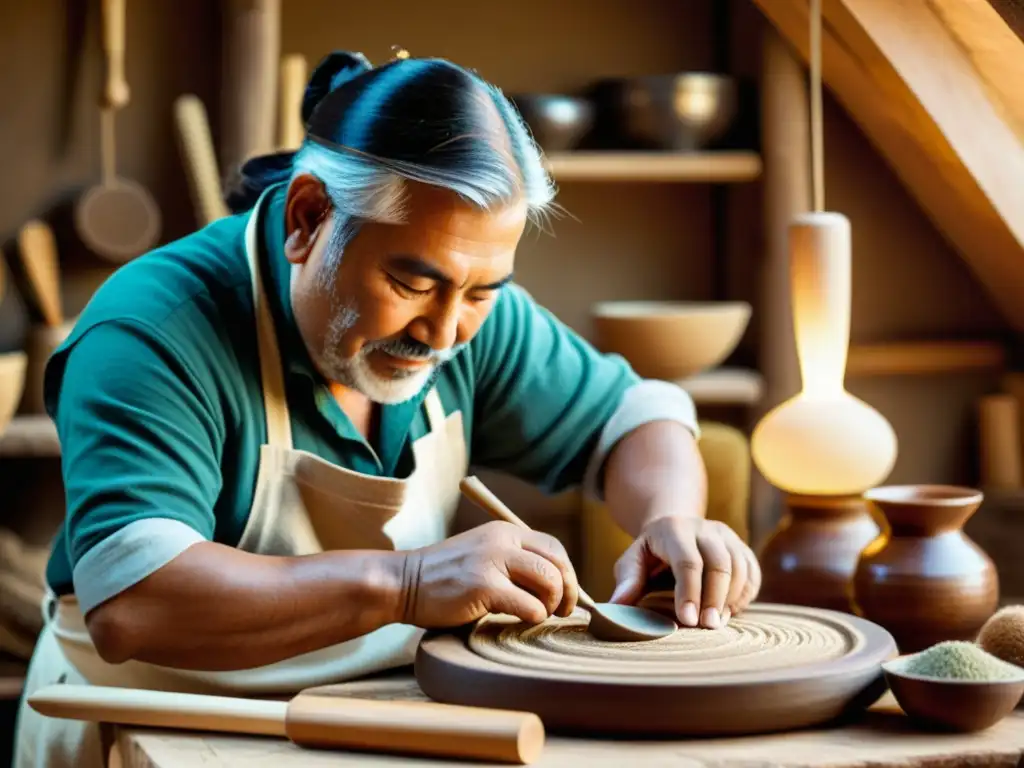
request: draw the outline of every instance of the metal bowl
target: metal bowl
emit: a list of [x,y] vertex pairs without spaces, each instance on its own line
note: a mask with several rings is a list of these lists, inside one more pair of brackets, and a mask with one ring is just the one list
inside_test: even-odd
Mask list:
[[692,151],[710,148],[727,134],[732,127],[739,110],[738,83],[734,78],[720,74],[694,72],[668,75],[645,76],[604,81],[598,88],[603,115],[615,124],[616,132],[627,142],[654,149],[680,151]]
[[588,98],[556,94],[521,94],[509,97],[531,130],[538,145],[546,152],[556,152],[574,149],[593,125],[594,117],[594,106]]

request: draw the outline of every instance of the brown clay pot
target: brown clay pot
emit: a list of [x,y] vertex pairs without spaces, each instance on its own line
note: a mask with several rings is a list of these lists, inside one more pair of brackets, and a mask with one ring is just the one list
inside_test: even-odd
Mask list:
[[758,600],[765,602],[783,603],[850,612],[850,584],[860,553],[879,534],[879,527],[868,512],[866,502],[859,496],[830,497],[791,495],[787,499],[787,510],[778,528],[763,548],[759,557],[762,573],[762,586]]
[[941,485],[882,486],[864,494],[880,522],[883,531],[860,555],[853,583],[853,607],[856,613],[886,628],[893,635],[902,654],[913,653],[945,640],[974,640],[982,625],[997,610],[999,593],[996,566],[986,553],[961,530],[982,503],[983,492],[970,488]]

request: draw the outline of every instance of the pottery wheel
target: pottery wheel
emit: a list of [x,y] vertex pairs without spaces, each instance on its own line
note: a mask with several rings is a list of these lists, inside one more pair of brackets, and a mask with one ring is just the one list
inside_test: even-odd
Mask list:
[[[754,733],[813,725],[865,709],[885,691],[880,663],[896,654],[896,645],[887,631],[872,623],[844,613],[785,605],[755,604],[720,630],[681,628],[669,637],[643,642],[618,643],[599,641],[587,632],[588,615],[581,609],[566,619],[552,618],[539,625],[527,625],[509,616],[487,616],[467,634],[437,633],[425,637],[417,654],[416,675],[426,695],[443,702],[535,711],[550,729],[681,735]],[[671,610],[671,596],[665,606],[648,605]]]
[[792,668],[839,659],[848,655],[866,641],[864,637],[847,624],[786,612],[755,610],[732,621],[722,630],[681,629],[666,638],[643,642],[603,642],[589,634],[587,613],[580,610],[567,619],[551,619],[538,626],[525,625],[510,617],[488,617],[480,622],[469,638],[468,647],[480,656],[505,665],[577,675],[702,675],[727,676]]

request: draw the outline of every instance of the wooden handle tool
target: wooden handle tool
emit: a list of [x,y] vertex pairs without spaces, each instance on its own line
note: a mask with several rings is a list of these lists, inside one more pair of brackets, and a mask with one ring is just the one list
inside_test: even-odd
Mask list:
[[[465,496],[496,519],[505,521],[526,530],[533,530],[475,476],[469,476],[461,480],[460,487]],[[584,590],[582,586],[578,586],[578,603],[589,611],[597,610],[595,602]]]
[[202,227],[230,214],[224,199],[216,156],[206,109],[199,97],[193,94],[185,94],[176,99],[173,107],[179,147],[198,224]]
[[[674,620],[645,608],[635,606],[604,603],[596,603],[581,586],[577,585],[578,603],[590,613],[589,631],[598,639],[614,642],[631,642],[657,639],[673,634],[678,626]],[[460,483],[460,488],[464,495],[498,520],[503,520],[526,530],[530,530],[529,526],[516,515],[475,476],[467,476]]]
[[280,85],[278,137],[279,149],[283,151],[293,151],[299,148],[305,136],[305,127],[301,117],[302,104],[307,77],[307,60],[300,54],[292,54],[282,58],[280,69]]
[[59,262],[55,238],[50,227],[41,220],[31,220],[22,226],[18,235],[18,248],[21,259],[21,265],[28,291],[31,295],[24,298],[37,309],[38,313],[46,324],[52,327],[60,326],[64,321],[61,290]]
[[125,74],[125,37],[126,17],[125,0],[102,0],[102,43],[105,56],[105,66],[106,70],[100,104],[103,108],[120,109],[126,106],[129,101],[130,93]]
[[528,765],[537,759],[543,748],[546,733],[539,717],[530,713],[424,702],[359,699],[300,693],[288,702],[85,685],[55,684],[28,695],[28,703],[36,712],[52,717],[148,727],[236,733],[284,737],[299,746],[490,761]]

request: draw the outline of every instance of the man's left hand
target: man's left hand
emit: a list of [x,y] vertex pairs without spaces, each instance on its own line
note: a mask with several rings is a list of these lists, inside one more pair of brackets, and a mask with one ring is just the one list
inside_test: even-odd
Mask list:
[[661,516],[647,523],[639,535],[615,565],[616,589],[611,599],[614,603],[632,604],[642,596],[649,577],[669,567],[675,578],[675,610],[677,619],[683,626],[715,629],[724,626],[731,616],[739,614],[757,597],[761,584],[761,570],[753,552],[732,529],[723,523],[699,517]]

